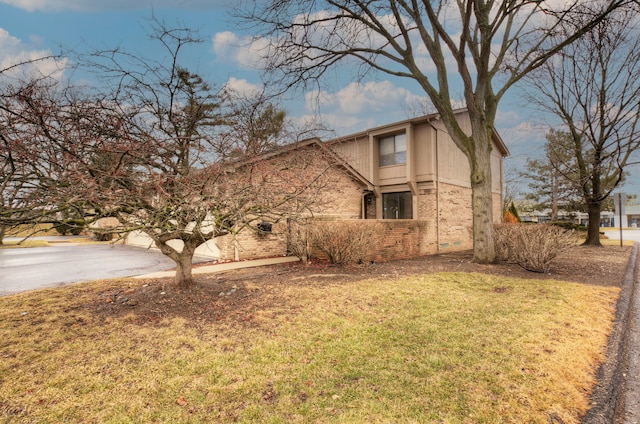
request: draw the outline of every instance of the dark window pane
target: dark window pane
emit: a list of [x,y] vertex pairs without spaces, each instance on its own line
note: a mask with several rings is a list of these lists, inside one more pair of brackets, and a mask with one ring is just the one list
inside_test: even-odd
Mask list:
[[384,155],[380,155],[379,165],[382,166],[394,165],[396,163],[395,160],[395,156],[392,152],[392,154]]
[[410,192],[402,192],[398,193],[386,193],[382,195],[383,207],[383,219],[412,219],[412,196]]

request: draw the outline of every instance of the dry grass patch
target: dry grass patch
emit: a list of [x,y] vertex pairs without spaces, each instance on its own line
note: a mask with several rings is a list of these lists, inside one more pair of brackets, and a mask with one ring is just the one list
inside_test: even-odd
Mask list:
[[[600,241],[603,246],[620,246],[620,240],[606,239],[601,238]],[[624,240],[623,238],[623,246],[633,246],[636,242],[632,240]]]
[[42,247],[47,247],[51,244],[44,240],[31,240],[27,239],[22,241],[4,241],[0,248],[21,248]]
[[[395,279],[375,279],[352,282],[325,282],[323,286],[277,283],[267,287],[240,286],[232,295],[245,299],[244,318],[209,321],[174,317],[143,323],[132,306],[130,313],[108,317],[87,306],[102,298],[105,282],[94,283],[0,298],[0,420],[22,422],[421,422],[470,423],[493,422],[577,422],[588,406],[588,394],[594,382],[595,369],[603,354],[619,289],[553,281],[525,280],[466,273],[442,273]],[[255,309],[250,303],[252,290],[272,301]],[[210,300],[210,308],[218,308],[227,297]],[[122,290],[145,281],[121,281]]]
[[26,237],[35,234],[39,236],[50,236],[59,235],[52,224],[34,224],[28,225],[20,225],[7,231],[6,237]]

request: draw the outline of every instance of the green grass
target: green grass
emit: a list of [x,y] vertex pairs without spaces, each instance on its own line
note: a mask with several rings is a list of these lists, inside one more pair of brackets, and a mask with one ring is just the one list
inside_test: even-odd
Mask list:
[[282,302],[253,311],[253,326],[226,322],[193,324],[183,317],[156,323],[140,324],[134,308],[129,315],[103,320],[83,306],[96,298],[101,282],[0,298],[0,420],[20,422],[258,422],[271,423],[312,422],[369,423],[377,422],[456,423],[546,423],[552,417],[575,423],[588,407],[588,394],[610,330],[618,290],[563,282],[512,279],[474,274],[446,273],[408,278],[327,284],[323,287],[287,285],[278,288]]

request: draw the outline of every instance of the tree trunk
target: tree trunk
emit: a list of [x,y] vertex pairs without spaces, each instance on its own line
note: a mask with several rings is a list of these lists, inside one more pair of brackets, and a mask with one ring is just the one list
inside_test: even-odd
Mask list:
[[474,262],[483,263],[491,263],[495,261],[495,249],[493,233],[493,203],[491,185],[491,180],[485,178],[482,182],[472,186],[473,227],[473,258]]
[[558,220],[558,198],[559,194],[558,181],[559,177],[556,170],[552,170],[552,181],[551,204],[551,221],[553,222]]
[[588,203],[588,219],[587,240],[582,244],[592,246],[601,246],[600,237],[600,223],[601,207],[600,203]]
[[3,245],[4,243],[4,237],[6,233],[6,229],[7,227],[3,225],[0,225],[0,245]]
[[[467,157],[471,172],[470,176],[472,204],[472,215],[473,261],[479,263],[492,263],[496,261],[495,247],[494,243],[492,177],[491,155],[493,147],[493,123],[494,119],[490,119],[476,110],[476,114],[470,113],[469,115],[472,131],[470,136],[457,125],[454,114],[442,114],[444,124],[454,142]],[[475,97],[472,93],[469,97]]]
[[193,253],[185,252],[186,249],[179,254],[178,259],[179,260],[175,260],[177,266],[176,271],[175,279],[174,281],[176,285],[181,288],[187,288],[192,287],[194,283],[192,276],[192,261]]
[[184,241],[184,246],[182,250],[178,251],[169,245],[164,241],[157,238],[154,238],[155,243],[162,253],[172,259],[176,264],[176,274],[174,280],[177,287],[184,288],[188,288],[193,286],[192,269],[192,261],[196,246],[192,246],[189,240]]
[[492,263],[496,260],[493,230],[493,204],[491,170],[491,140],[490,135],[486,134],[487,140],[481,140],[477,143],[477,149],[475,152],[475,166],[472,165],[471,181],[472,191],[473,229],[473,261],[479,263]]

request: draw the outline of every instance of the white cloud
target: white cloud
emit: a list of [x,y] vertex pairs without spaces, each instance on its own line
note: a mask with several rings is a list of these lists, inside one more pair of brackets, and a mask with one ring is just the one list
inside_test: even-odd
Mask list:
[[218,56],[222,58],[230,58],[235,56],[235,50],[241,43],[240,38],[234,33],[230,31],[226,31],[215,34],[212,41],[213,52]]
[[402,87],[397,86],[389,81],[374,82],[358,83],[351,83],[335,93],[322,92],[309,93],[307,96],[307,106],[311,105],[315,95],[317,95],[319,100],[319,106],[323,109],[330,108],[339,110],[341,114],[353,115],[374,113],[379,112],[388,112],[406,104],[410,104],[423,98],[423,96],[419,96]]
[[10,35],[7,31],[2,28],[0,28],[0,45],[3,49],[14,49],[20,45],[20,41],[19,39],[15,37]]
[[545,140],[544,139],[545,130],[542,128],[535,125],[530,122],[521,122],[516,125],[511,127],[504,127],[499,130],[502,137],[509,146],[516,146],[524,144],[531,145],[535,141]]
[[407,89],[396,85],[388,81],[373,81],[364,83],[351,83],[335,92],[321,91],[308,92],[305,97],[305,107],[308,112],[319,112],[325,125],[329,126],[341,135],[350,132],[354,132],[408,118],[408,108],[416,103],[425,101],[425,97],[414,93]]
[[263,91],[263,87],[259,84],[255,84],[251,83],[244,79],[239,79],[232,77],[224,84],[224,88],[228,89],[228,90],[241,96],[251,97],[258,94]]
[[29,12],[38,11],[90,11],[94,12],[112,10],[148,9],[151,7],[176,7],[194,9],[211,9],[224,7],[230,4],[225,0],[107,0],[4,0],[0,0],[0,3],[6,4]]
[[226,31],[215,34],[212,40],[212,50],[215,54],[218,60],[236,63],[244,68],[251,69],[259,69],[267,54],[269,43],[267,39],[254,39],[250,37],[245,37],[241,38],[234,33],[229,31]]
[[18,78],[27,78],[31,76],[48,76],[56,78],[60,78],[63,74],[68,62],[67,58],[53,58],[52,54],[49,50],[33,49],[26,45],[19,39],[11,35],[4,29],[0,27],[0,73],[6,76],[10,76]]
[[522,119],[518,112],[512,109],[502,110],[504,109],[499,109],[496,116],[495,123],[495,127],[511,127],[518,123],[522,121]]

